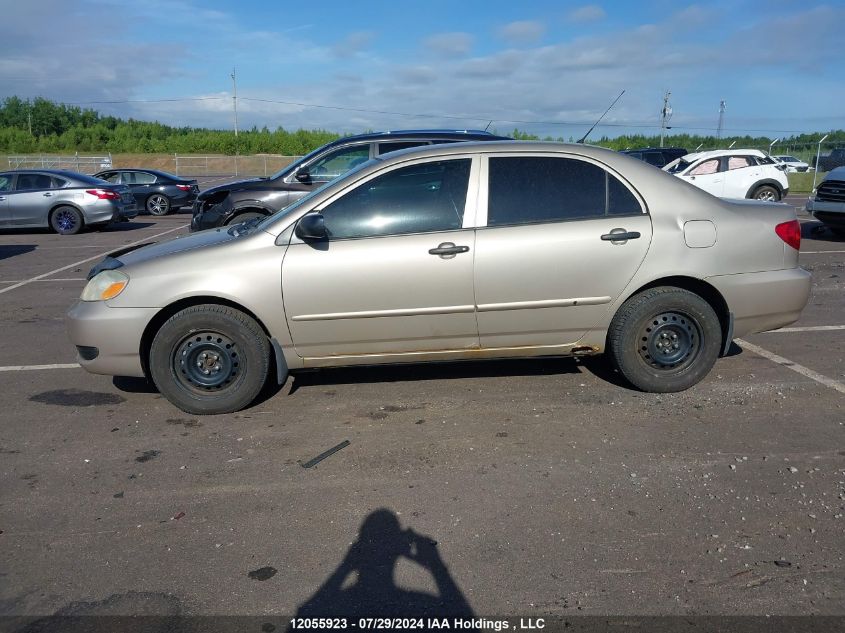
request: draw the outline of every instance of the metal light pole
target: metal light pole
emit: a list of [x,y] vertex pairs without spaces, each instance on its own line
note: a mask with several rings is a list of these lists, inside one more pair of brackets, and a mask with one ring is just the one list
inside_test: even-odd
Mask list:
[[668,120],[672,117],[672,109],[669,103],[670,91],[667,90],[664,96],[664,100],[663,107],[661,111],[661,127],[660,148],[664,147],[664,138]]
[[726,101],[721,99],[720,103],[719,116],[717,132],[717,138],[720,139],[722,134],[724,122],[724,116],[726,108]]
[[729,146],[727,149],[732,149],[735,144],[736,144],[736,140],[734,140]]
[[817,159],[815,165],[814,171],[813,190],[815,190],[816,186],[816,181],[819,168],[820,148],[822,143],[828,138],[829,134],[828,133],[818,141],[817,154]]
[[236,177],[238,174],[238,156],[239,152],[238,141],[238,129],[237,106],[237,93],[236,74],[236,70],[233,66],[233,70],[231,76],[233,83],[233,103],[234,123],[235,145],[236,152],[234,164]]
[[772,153],[772,149],[775,144],[780,141],[780,138],[775,139],[771,144],[770,142],[769,149],[769,155],[773,154]]

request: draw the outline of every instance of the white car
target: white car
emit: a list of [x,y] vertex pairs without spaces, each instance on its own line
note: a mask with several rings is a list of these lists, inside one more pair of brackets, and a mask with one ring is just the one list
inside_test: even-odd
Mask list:
[[666,165],[663,169],[718,197],[733,199],[751,198],[759,200],[778,201],[788,194],[789,185],[785,172],[785,166],[776,162],[771,156],[759,150],[749,149],[742,149],[707,151],[689,154]]
[[795,157],[787,155],[780,155],[771,157],[786,166],[786,172],[790,173],[803,172],[807,172],[810,168],[809,164]]

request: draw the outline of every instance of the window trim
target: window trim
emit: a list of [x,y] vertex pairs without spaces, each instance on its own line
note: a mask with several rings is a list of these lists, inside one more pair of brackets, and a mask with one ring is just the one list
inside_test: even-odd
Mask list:
[[[557,224],[569,222],[596,220],[606,220],[618,218],[646,216],[650,215],[644,199],[628,180],[619,174],[619,172],[607,164],[587,156],[566,152],[493,152],[480,154],[481,159],[477,209],[476,228],[481,229],[490,229],[507,228],[523,226],[535,226],[539,224]],[[532,222],[523,222],[511,224],[497,224],[493,226],[488,226],[489,194],[489,158],[512,158],[514,157],[523,158],[550,158],[579,160],[599,167],[618,179],[622,185],[626,187],[640,205],[641,213],[595,216],[589,216],[577,218],[567,218],[556,220],[540,220]],[[609,195],[606,190],[605,196]]]
[[[289,225],[294,228],[301,218],[310,213],[321,212],[323,208],[329,206],[358,187],[364,185],[374,179],[388,174],[399,169],[432,162],[467,159],[471,161],[468,181],[467,196],[461,228],[412,233],[401,233],[386,235],[340,238],[331,238],[329,242],[340,242],[390,238],[414,235],[433,235],[467,230],[476,228],[476,217],[478,206],[480,159],[479,154],[449,154],[438,156],[428,156],[423,159],[411,159],[394,164],[388,169],[382,170],[355,181],[319,203],[312,206]],[[293,231],[290,245],[304,243]]]

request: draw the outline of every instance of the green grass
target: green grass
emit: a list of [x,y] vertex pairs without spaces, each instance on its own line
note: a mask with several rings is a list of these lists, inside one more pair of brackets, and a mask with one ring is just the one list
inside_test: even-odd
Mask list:
[[[812,190],[813,186],[814,172],[805,172],[803,173],[788,173],[787,176],[790,188],[790,194],[800,194],[804,193],[809,194]],[[823,179],[825,173],[819,173],[816,177],[816,185]]]

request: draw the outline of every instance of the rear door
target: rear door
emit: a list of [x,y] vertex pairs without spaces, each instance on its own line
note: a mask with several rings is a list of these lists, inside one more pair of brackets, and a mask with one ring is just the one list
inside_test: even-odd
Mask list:
[[734,199],[743,199],[756,182],[762,178],[762,169],[751,156],[723,156],[725,182],[722,197]]
[[473,288],[474,215],[477,186],[477,158],[451,157],[441,160],[429,160],[402,165],[354,187],[321,208],[329,234],[328,239],[310,243],[293,240],[287,251],[282,266],[282,289],[286,315],[296,352],[302,357],[316,358],[437,351],[478,347]]
[[137,204],[142,207],[145,203],[147,198],[156,190],[154,186],[157,179],[155,175],[140,171],[122,171],[122,184],[127,184]]
[[[590,329],[605,321],[610,304],[622,293],[645,257],[652,237],[652,225],[641,201],[631,187],[601,165],[578,157],[554,155],[490,155],[482,166],[482,193],[479,203],[480,227],[477,231],[474,275],[481,348],[507,348],[523,346],[558,346],[576,343]],[[486,222],[482,221],[486,207]]]

